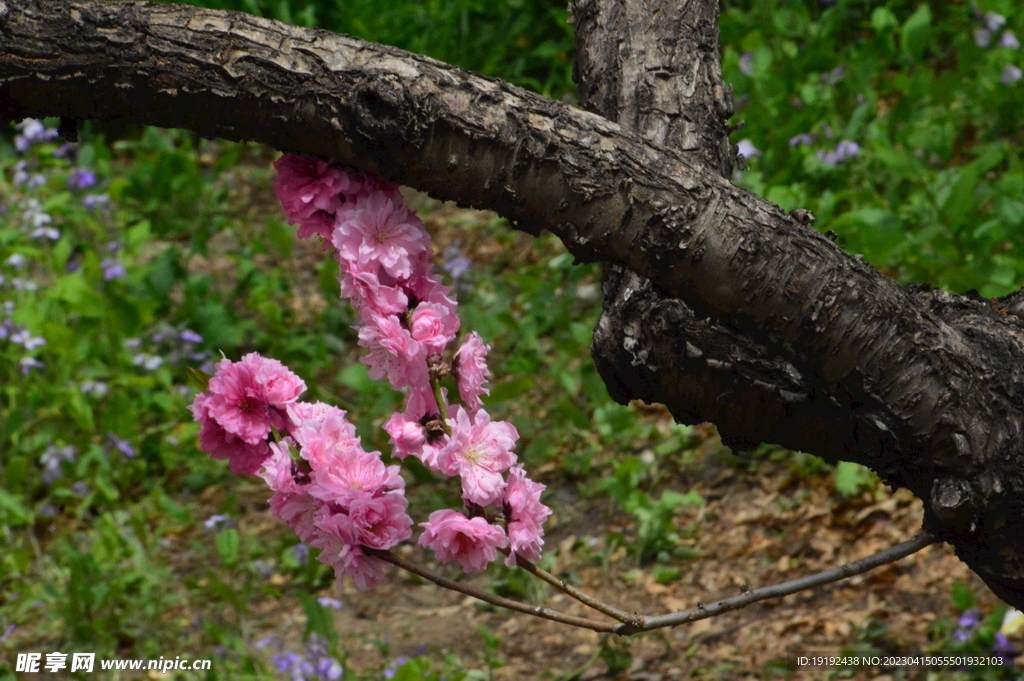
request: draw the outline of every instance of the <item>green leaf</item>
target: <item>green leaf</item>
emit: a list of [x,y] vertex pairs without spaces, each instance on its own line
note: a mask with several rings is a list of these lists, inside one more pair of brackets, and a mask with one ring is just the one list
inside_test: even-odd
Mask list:
[[320,636],[333,647],[338,643],[338,635],[335,629],[332,617],[329,609],[319,603],[317,599],[309,593],[300,594],[300,599],[307,618],[305,634],[307,638],[314,633]]
[[965,611],[975,606],[975,598],[973,593],[969,587],[960,579],[956,579],[953,584],[951,592],[951,597],[954,607],[961,611]]
[[205,372],[197,368],[191,367],[187,367],[187,376],[188,384],[195,388],[198,393],[206,392],[208,388],[209,382],[212,378],[212,376]]
[[0,517],[3,517],[5,523],[13,526],[25,525],[30,524],[33,520],[33,513],[27,508],[26,508],[19,497],[4,490],[0,490]]
[[916,62],[921,60],[931,34],[931,13],[929,5],[923,4],[909,18],[902,28],[901,37],[901,46],[905,55]]
[[491,389],[490,395],[487,399],[488,403],[495,404],[513,399],[525,394],[534,388],[534,380],[530,377],[520,377],[508,381],[504,381]]
[[229,528],[222,531],[216,536],[215,543],[219,554],[225,566],[232,566],[236,564],[240,555],[240,537],[236,528]]
[[279,221],[271,219],[267,221],[266,230],[267,239],[282,258],[286,258],[291,257],[294,245],[293,230]]
[[24,489],[28,479],[29,461],[28,457],[21,455],[13,455],[3,468],[3,474],[7,489],[13,492],[18,492]]
[[872,26],[876,32],[880,34],[890,32],[898,27],[898,19],[887,7],[878,7],[872,12],[871,21]]
[[665,490],[662,494],[659,504],[663,507],[668,508],[676,508],[680,506],[695,506],[699,507],[704,505],[704,498],[695,490],[691,490],[685,494],[681,494],[671,490]]
[[106,315],[106,305],[100,295],[95,291],[90,283],[79,274],[60,278],[52,289],[52,293],[59,299],[66,303],[75,313],[87,318],[103,319]]
[[858,464],[850,462],[840,462],[835,466],[834,479],[835,489],[846,498],[854,495],[859,492],[861,488],[869,483],[870,479],[867,469]]
[[672,566],[657,564],[652,569],[652,574],[656,583],[664,585],[671,584],[680,578],[682,574],[681,568],[677,566]]

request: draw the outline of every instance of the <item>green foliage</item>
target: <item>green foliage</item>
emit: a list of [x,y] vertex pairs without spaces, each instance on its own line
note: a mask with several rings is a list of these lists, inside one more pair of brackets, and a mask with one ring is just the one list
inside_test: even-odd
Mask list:
[[575,91],[571,75],[573,31],[567,20],[566,3],[559,0],[504,0],[498,3],[479,0],[424,0],[420,2],[397,0],[205,0],[197,4],[212,8],[234,9],[308,27],[318,27],[419,53],[487,75],[494,76],[557,98]]
[[839,462],[834,468],[834,481],[836,490],[844,497],[851,497],[863,490],[873,488],[877,482],[878,478],[871,470],[859,464],[848,462]]
[[[691,548],[679,544],[680,535],[676,527],[676,515],[678,508],[703,506],[704,500],[694,489],[684,494],[671,490],[663,490],[657,499],[642,488],[647,467],[639,456],[627,456],[615,465],[613,475],[601,481],[601,489],[612,497],[623,510],[632,515],[635,522],[635,538],[631,543],[631,548],[642,564],[660,558],[667,560],[671,557],[690,558],[695,557]],[[660,575],[660,580],[672,581],[679,574],[663,569]]]
[[[1022,32],[1020,4],[994,1],[974,4],[904,2],[866,3],[840,0],[832,5],[814,2],[729,2],[721,18],[725,78],[734,84],[744,129],[736,136],[749,139],[763,155],[750,161],[739,182],[787,209],[808,208],[817,218],[816,227],[837,232],[840,244],[901,281],[915,280],[958,291],[976,289],[986,296],[1006,294],[1024,284],[1024,244],[1016,237],[1024,220],[1024,207],[1019,198],[1024,187],[1020,150],[1021,115],[1024,110],[1024,81],[1014,81],[1012,68],[1020,66],[1019,51],[1001,45],[1003,30]],[[982,11],[1004,14],[1006,26],[991,34],[987,48],[974,43]],[[860,151],[839,161],[833,154],[842,142],[856,142]]]

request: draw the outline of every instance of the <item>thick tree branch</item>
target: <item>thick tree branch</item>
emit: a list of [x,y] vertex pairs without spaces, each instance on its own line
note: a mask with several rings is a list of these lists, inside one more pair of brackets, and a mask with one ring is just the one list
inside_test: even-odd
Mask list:
[[[684,300],[663,295],[649,280],[613,263],[606,264],[603,278],[604,310],[594,334],[593,359],[613,397],[622,403],[635,398],[666,404],[678,420],[686,422],[709,421],[718,424],[724,441],[735,449],[750,449],[762,442],[785,443],[790,447],[837,456],[845,443],[870,452],[883,448],[876,441],[861,442],[877,432],[867,415],[815,390],[792,364],[767,349],[761,342],[712,319],[697,315]],[[672,5],[644,0],[578,0],[569,7],[576,29],[575,73],[583,106],[656,143],[678,150],[697,165],[725,177],[731,176],[734,156],[725,122],[732,113],[731,89],[722,82],[717,35],[718,3],[696,1]]]
[[807,447],[812,452],[861,462],[925,499],[928,530],[955,545],[959,554],[1007,602],[1024,606],[1024,458],[1021,453],[1024,335],[1019,319],[999,314],[985,301],[905,291],[776,207],[689,163],[679,154],[639,138],[600,117],[430,59],[320,31],[297,28],[240,14],[172,5],[81,0],[0,0],[0,113],[6,117],[33,116],[110,119],[195,130],[203,135],[260,141],[282,150],[328,157],[461,203],[492,209],[513,220],[551,229],[580,260],[615,262],[648,279],[665,295],[686,298],[696,311],[756,339],[792,364],[812,387],[859,412],[878,415],[878,438],[838,443],[839,452]]

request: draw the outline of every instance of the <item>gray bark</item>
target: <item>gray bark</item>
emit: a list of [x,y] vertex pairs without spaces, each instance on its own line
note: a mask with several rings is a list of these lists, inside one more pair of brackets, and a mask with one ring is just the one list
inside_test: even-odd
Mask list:
[[[779,420],[793,420],[776,441],[826,457],[865,463],[894,485],[905,486],[925,500],[927,530],[955,545],[958,554],[1008,603],[1024,607],[1024,458],[1022,454],[1024,331],[1014,299],[1000,303],[898,286],[808,227],[692,160],[692,152],[678,152],[642,138],[603,118],[430,59],[344,37],[233,13],[172,5],[81,0],[0,0],[0,117],[49,116],[134,122],[191,129],[205,136],[261,141],[281,150],[330,158],[466,205],[489,208],[523,225],[550,229],[579,260],[614,263],[646,279],[666,298],[685,299],[696,314],[713,320],[732,339],[757,339],[734,364],[717,366],[724,387],[743,385],[736,375],[762,362],[794,369],[771,372]],[[702,359],[682,346],[657,369],[660,384],[690,376],[687,363]],[[755,441],[773,429],[766,419],[736,419],[728,427],[735,438]],[[687,314],[659,313],[670,330]]]

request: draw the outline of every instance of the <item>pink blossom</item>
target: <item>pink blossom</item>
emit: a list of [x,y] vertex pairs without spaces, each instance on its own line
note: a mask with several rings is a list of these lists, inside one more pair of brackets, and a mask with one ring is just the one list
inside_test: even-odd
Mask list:
[[475,331],[468,334],[455,355],[452,368],[456,378],[461,399],[468,409],[475,411],[482,407],[481,395],[489,394],[489,390],[485,385],[491,374],[486,362],[486,356],[490,349],[489,345],[484,344],[479,334]]
[[379,496],[363,495],[355,498],[348,506],[349,518],[357,535],[357,544],[376,549],[388,549],[411,536],[412,519],[405,513],[408,501],[402,492],[390,492]]
[[366,307],[381,315],[400,315],[408,308],[409,300],[405,291],[396,280],[385,272],[381,272],[379,266],[375,263],[365,265],[340,259],[341,271],[339,278],[342,298],[349,299],[354,309],[359,310]]
[[308,489],[309,494],[323,501],[337,504],[346,507],[365,496],[378,496],[389,490],[404,490],[405,484],[399,473],[399,466],[385,466],[378,452],[366,452],[357,447],[347,451],[344,455],[330,459],[321,459],[314,465],[311,477],[312,482]]
[[316,233],[329,240],[334,224],[334,215],[344,200],[343,194],[350,189],[351,183],[348,173],[332,167],[323,161],[303,156],[285,154],[274,163],[278,175],[274,182],[275,191],[287,215],[289,222],[300,226],[298,236],[304,239]]
[[425,348],[412,337],[395,316],[385,316],[370,312],[363,316],[363,324],[360,328],[358,345],[370,350],[369,354],[359,360],[370,367],[369,375],[371,379],[377,380],[386,375],[393,388],[397,390],[407,386],[426,384],[428,377]]
[[386,272],[399,279],[408,278],[412,273],[412,260],[429,247],[429,237],[420,220],[402,204],[381,191],[345,204],[338,212],[331,242],[345,260],[362,264],[379,263]]
[[270,432],[272,415],[270,406],[264,397],[262,387],[257,382],[251,364],[243,362],[234,363],[227,359],[223,359],[216,366],[216,374],[208,383],[209,399],[205,404],[209,414],[224,430],[250,444],[257,444],[266,439]]
[[253,445],[266,440],[272,425],[282,430],[286,423],[282,412],[305,390],[305,383],[276,360],[266,359],[254,352],[244,356],[239,363],[224,359],[216,365],[216,374],[210,381],[208,387],[210,398],[206,405],[209,414],[226,431]]
[[424,425],[417,419],[406,413],[394,413],[384,425],[384,429],[391,435],[392,454],[404,460],[410,454],[419,459],[427,466],[433,470],[439,470],[438,466],[437,457],[440,451],[448,442],[448,438],[445,434],[440,436],[432,443],[428,438]]
[[413,271],[404,285],[406,290],[416,301],[436,304],[446,308],[453,316],[457,317],[457,301],[451,294],[451,287],[444,285],[441,277],[433,272],[433,266],[429,259],[433,254],[433,250],[427,249],[420,253],[413,263]]
[[456,417],[447,419],[452,432],[450,442],[439,452],[437,460],[440,470],[446,474],[462,476],[462,498],[485,507],[500,499],[504,491],[505,483],[502,473],[516,462],[516,456],[512,451],[518,436],[515,427],[506,422],[491,422],[488,413],[481,408],[471,421],[468,411],[455,405],[452,410]]
[[362,590],[381,584],[385,581],[383,570],[385,563],[379,559],[366,555],[360,547],[355,544],[355,531],[349,517],[344,514],[332,514],[328,511],[321,511],[317,518],[317,529],[308,543],[312,546],[321,550],[318,560],[334,568],[339,589],[344,576],[349,576],[353,581],[357,589]]
[[508,532],[513,553],[506,557],[505,562],[510,567],[515,565],[515,552],[528,560],[535,561],[540,560],[543,543],[543,525],[552,510],[540,502],[540,495],[546,487],[527,478],[523,466],[517,465],[510,469],[504,500],[509,517]]
[[334,406],[319,401],[314,403],[302,402],[294,402],[287,405],[286,410],[287,416],[290,423],[289,433],[303,425],[312,428],[318,432],[323,421],[332,416],[344,418],[347,412]]
[[305,382],[276,359],[262,357],[255,352],[244,356],[242,362],[249,361],[255,365],[255,381],[262,386],[264,400],[273,407],[284,410],[288,405],[296,402],[298,398],[306,389]]
[[495,559],[497,549],[508,547],[508,539],[500,527],[490,524],[483,517],[468,518],[462,513],[449,509],[432,512],[427,523],[420,524],[425,530],[418,543],[435,551],[437,558],[443,562],[458,561],[466,572],[481,572],[486,569],[487,564]]
[[254,475],[258,473],[263,462],[270,453],[267,442],[263,440],[250,444],[233,434],[228,432],[211,416],[209,406],[212,398],[204,393],[198,393],[189,408],[193,413],[195,421],[201,424],[199,436],[201,449],[215,459],[229,459],[231,473],[237,474]]
[[270,488],[276,492],[284,492],[297,493],[301,491],[299,486],[296,482],[297,467],[291,456],[290,448],[295,443],[288,436],[280,442],[269,442],[270,455],[263,461],[262,468],[259,474],[267,483]]
[[[424,416],[437,417],[440,411],[432,388],[429,384],[422,384],[410,387],[407,391],[406,413],[412,417],[421,420]],[[442,399],[447,406],[447,388],[441,388]]]
[[300,454],[314,466],[324,466],[347,455],[351,451],[360,448],[359,442],[354,425],[345,418],[345,412],[339,409],[328,415],[321,421],[310,419],[303,421],[301,426],[295,429],[293,436],[302,448]]
[[274,494],[269,501],[270,508],[273,515],[288,525],[299,537],[304,542],[309,543],[314,535],[316,514],[322,508],[322,503],[307,494],[279,491]]
[[455,336],[459,328],[460,323],[459,318],[445,307],[435,303],[421,303],[413,310],[410,333],[413,339],[425,346],[427,354],[442,354],[447,345]]
[[404,413],[396,412],[385,423],[383,427],[391,437],[391,442],[393,447],[392,454],[402,459],[411,454],[418,456],[421,449],[426,442],[426,434],[422,425],[418,420]]

